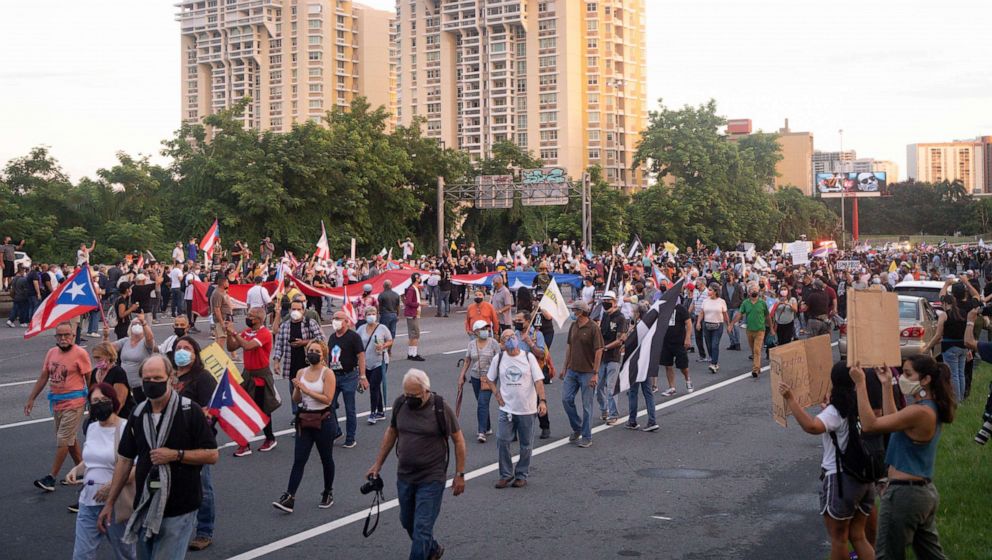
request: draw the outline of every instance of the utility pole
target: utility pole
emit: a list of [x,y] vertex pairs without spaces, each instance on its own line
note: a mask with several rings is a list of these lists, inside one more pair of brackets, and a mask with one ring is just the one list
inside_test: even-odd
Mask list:
[[[846,201],[844,190],[843,181],[841,187],[841,214],[842,224],[842,247],[845,251],[847,249],[846,240],[846,219],[845,215]],[[840,171],[842,175],[845,171],[843,143],[843,129],[839,129],[840,143],[840,150],[838,163],[840,167]]]
[[582,177],[582,243],[585,250],[592,250],[592,227],[591,223],[592,219],[591,202],[590,182],[588,173],[584,173]]
[[443,254],[445,249],[444,236],[444,221],[445,217],[444,198],[444,177],[440,175],[437,179],[437,238],[437,255],[439,256]]

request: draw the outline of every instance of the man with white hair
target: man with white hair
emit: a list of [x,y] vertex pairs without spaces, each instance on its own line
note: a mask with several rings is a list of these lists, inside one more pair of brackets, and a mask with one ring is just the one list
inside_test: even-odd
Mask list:
[[434,539],[433,529],[440,510],[449,459],[448,438],[454,443],[456,467],[452,487],[454,496],[463,494],[465,486],[465,465],[466,449],[463,435],[454,412],[439,396],[430,391],[430,379],[423,370],[411,369],[405,375],[403,381],[403,394],[393,403],[391,423],[385,434],[377,457],[366,476],[371,480],[376,478],[395,444],[397,451],[397,497],[399,502],[401,523],[412,540],[410,560],[425,560],[441,558],[445,549]]

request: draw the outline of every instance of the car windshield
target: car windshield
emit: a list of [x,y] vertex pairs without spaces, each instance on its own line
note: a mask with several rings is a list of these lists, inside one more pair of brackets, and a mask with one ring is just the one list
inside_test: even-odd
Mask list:
[[896,287],[895,292],[900,295],[905,295],[909,296],[922,297],[932,303],[939,301],[939,289],[934,289],[918,287]]
[[899,316],[900,320],[918,320],[918,306],[916,301],[899,301]]

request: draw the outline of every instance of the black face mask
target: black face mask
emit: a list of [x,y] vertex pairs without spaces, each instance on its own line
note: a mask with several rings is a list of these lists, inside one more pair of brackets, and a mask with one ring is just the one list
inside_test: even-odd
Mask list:
[[756,292],[751,292],[750,295],[751,298],[756,298],[758,297],[758,293]]
[[315,365],[321,362],[321,354],[318,352],[309,352],[306,356],[307,360],[311,365]]
[[73,347],[72,343],[64,342],[59,342],[58,344],[57,342],[57,347],[63,352],[68,352]]
[[608,311],[613,308],[613,303],[609,301],[603,301],[602,304],[604,311]]
[[175,327],[177,328],[174,328],[174,333],[177,337],[181,337],[186,335],[186,330],[187,329]]
[[149,399],[157,399],[163,396],[167,391],[168,381],[142,381],[142,390],[145,396]]
[[406,396],[406,404],[412,408],[420,408],[423,403],[423,399],[418,396]]
[[96,420],[102,422],[107,420],[113,412],[113,406],[111,401],[107,400],[102,400],[91,404],[90,411],[91,416]]
[[246,317],[245,322],[245,323],[248,328],[252,328],[254,323],[253,319],[250,317]]
[[520,331],[524,330],[525,324],[526,323],[520,322],[514,322],[513,325],[515,330]]
[[478,304],[483,302],[483,298],[481,297],[475,297],[474,300],[474,302]]

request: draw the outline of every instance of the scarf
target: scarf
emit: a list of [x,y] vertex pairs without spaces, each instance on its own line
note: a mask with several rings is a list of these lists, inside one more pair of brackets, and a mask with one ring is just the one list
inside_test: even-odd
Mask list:
[[[171,471],[169,463],[156,466],[161,487],[158,491],[153,491],[146,485],[139,503],[128,521],[122,541],[128,544],[135,544],[143,527],[146,531],[143,539],[150,539],[158,534],[171,488]],[[163,447],[171,430],[172,424],[179,406],[181,398],[174,389],[162,413],[160,424],[161,430],[155,424],[150,409],[147,414],[142,414],[146,442],[151,449]],[[150,407],[151,403],[145,400],[144,404]]]

